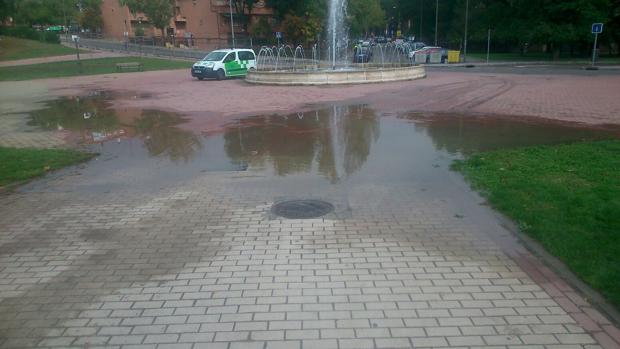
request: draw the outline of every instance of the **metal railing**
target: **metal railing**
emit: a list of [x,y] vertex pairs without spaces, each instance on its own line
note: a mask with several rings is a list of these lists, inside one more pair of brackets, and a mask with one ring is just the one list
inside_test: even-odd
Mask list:
[[[88,33],[80,33],[79,47],[125,53],[135,55],[151,56],[193,60],[202,58],[207,55],[210,51],[218,49],[231,48],[231,44],[227,39],[211,38],[182,38],[171,36],[164,39],[160,37],[130,37],[125,40],[105,39],[100,34]],[[240,38],[236,40],[237,47],[242,48],[253,47],[253,42],[252,38]],[[71,35],[61,36],[62,40],[67,43],[72,43]]]

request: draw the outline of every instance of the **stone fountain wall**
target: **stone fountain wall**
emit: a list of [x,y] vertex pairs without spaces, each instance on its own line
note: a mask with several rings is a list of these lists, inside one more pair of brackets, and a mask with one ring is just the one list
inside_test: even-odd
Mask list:
[[425,66],[411,66],[411,67],[380,69],[352,70],[328,70],[306,71],[280,71],[276,72],[266,71],[249,71],[246,78],[247,82],[255,84],[276,85],[332,85],[373,83],[401,81],[420,79],[426,77]]

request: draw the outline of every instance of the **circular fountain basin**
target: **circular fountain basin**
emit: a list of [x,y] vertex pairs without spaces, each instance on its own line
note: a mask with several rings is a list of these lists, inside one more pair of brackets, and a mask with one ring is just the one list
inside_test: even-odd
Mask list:
[[275,85],[331,85],[354,84],[376,83],[402,81],[420,79],[426,77],[425,67],[421,65],[398,68],[375,68],[343,70],[330,70],[326,69],[322,70],[286,71],[249,71],[246,78],[247,82],[256,84]]

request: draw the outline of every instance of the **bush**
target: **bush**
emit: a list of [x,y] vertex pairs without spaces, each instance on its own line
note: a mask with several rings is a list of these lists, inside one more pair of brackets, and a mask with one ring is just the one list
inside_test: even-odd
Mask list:
[[39,41],[47,43],[60,44],[60,38],[58,34],[54,32],[45,31],[41,32],[29,27],[19,26],[15,27],[0,27],[0,34],[3,35],[20,38]]
[[3,27],[1,31],[3,35],[21,38],[33,40],[41,40],[41,33],[32,28],[28,27],[20,26],[15,27]]
[[47,43],[60,44],[60,38],[58,34],[53,32],[43,32],[41,36],[42,41]]

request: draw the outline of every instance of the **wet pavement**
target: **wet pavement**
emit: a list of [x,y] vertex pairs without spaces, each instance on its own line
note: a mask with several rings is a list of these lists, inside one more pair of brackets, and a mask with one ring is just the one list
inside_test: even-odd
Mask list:
[[481,73],[504,74],[533,75],[553,75],[584,76],[590,77],[616,75],[620,75],[620,65],[599,65],[597,70],[585,69],[590,68],[590,64],[559,64],[551,62],[547,64],[522,62],[520,63],[508,63],[504,64],[500,63],[491,64],[487,65],[483,63],[472,63],[469,67],[465,66],[459,66],[431,65],[428,68],[435,71],[449,71],[465,73]]
[[[28,126],[60,133],[73,143],[101,154],[90,163],[58,172],[0,198],[0,347],[46,347],[313,348],[487,347],[500,348],[612,348],[617,330],[575,291],[521,246],[496,216],[456,173],[449,171],[450,162],[472,152],[509,147],[617,137],[617,132],[507,118],[432,117],[419,113],[383,114],[363,105],[318,107],[315,111],[294,114],[239,117],[208,129],[194,128],[190,116],[155,110],[112,108],[109,94],[98,92],[88,97],[72,97],[49,102],[46,108],[32,112]],[[317,219],[285,219],[274,214],[273,204],[300,199],[323,200],[334,207],[329,214]]]

